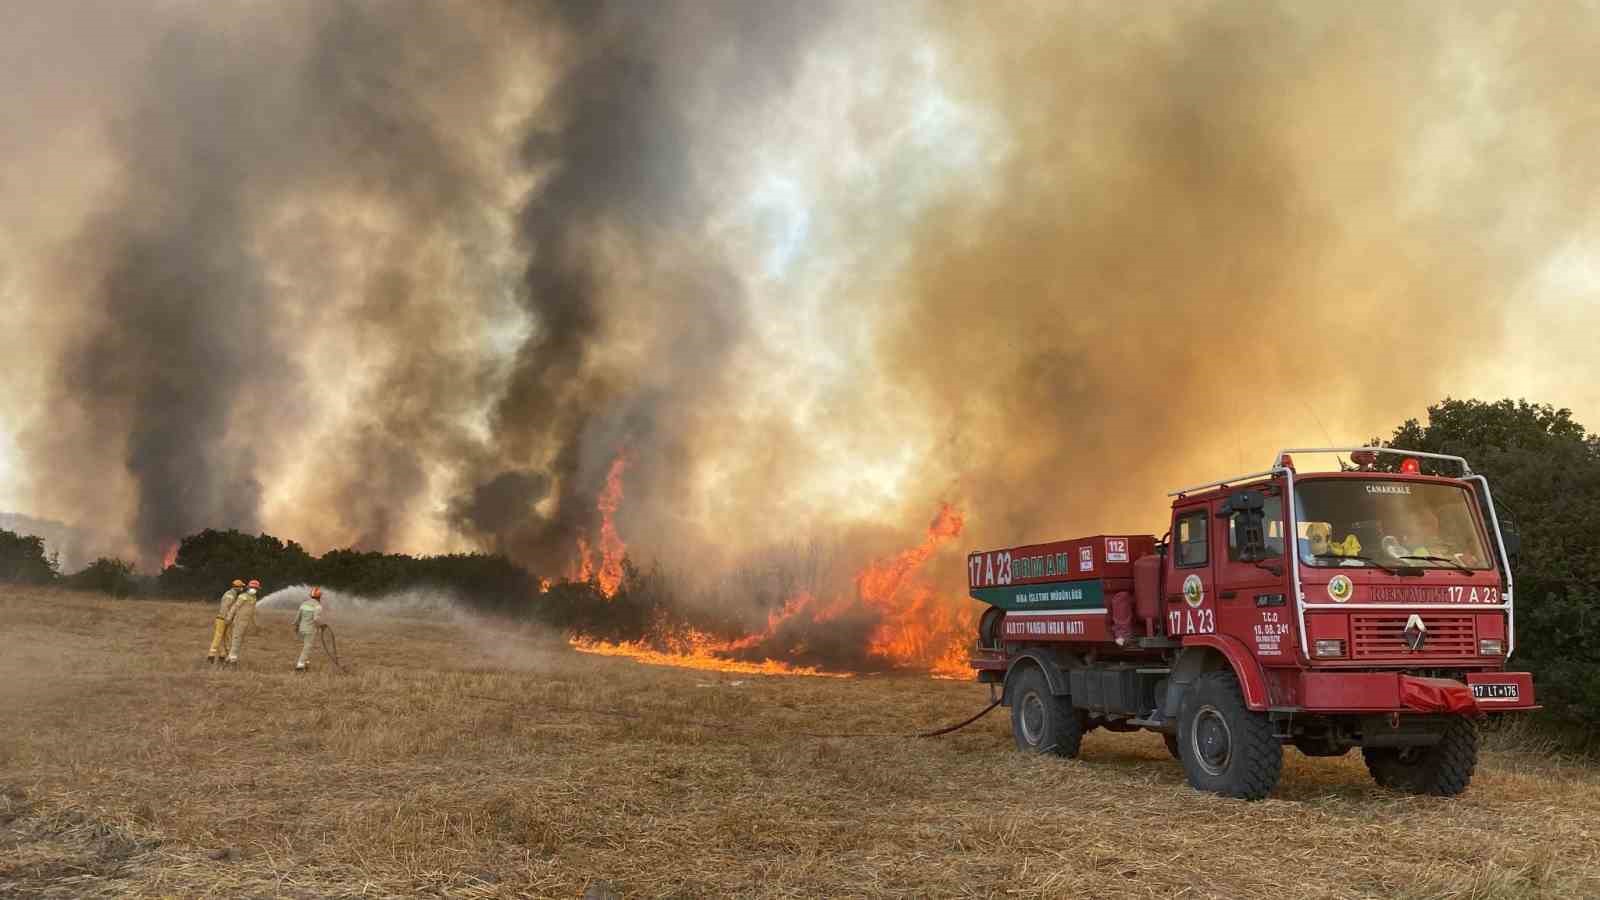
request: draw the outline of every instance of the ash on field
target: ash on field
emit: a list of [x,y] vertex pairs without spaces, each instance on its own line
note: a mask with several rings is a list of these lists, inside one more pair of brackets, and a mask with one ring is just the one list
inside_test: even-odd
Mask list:
[[842,733],[908,734],[967,717],[988,700],[982,686],[917,677],[812,678],[691,671],[571,651],[562,636],[438,616],[355,615],[335,620],[352,676],[340,677],[318,658],[312,675],[295,677],[291,612],[265,605],[238,672],[204,667],[209,605],[109,600],[67,593],[1,589],[0,620],[7,622],[0,682],[0,895],[80,897],[146,895],[391,895],[576,897],[600,881],[625,897],[799,897],[1092,896],[1504,898],[1600,896],[1600,773],[1516,741],[1492,740],[1470,794],[1454,801],[1401,797],[1374,788],[1358,760],[1306,760],[1291,752],[1275,797],[1253,805],[1193,793],[1156,736],[1092,733],[1074,762],[1017,754],[1000,715],[943,739],[822,737]]

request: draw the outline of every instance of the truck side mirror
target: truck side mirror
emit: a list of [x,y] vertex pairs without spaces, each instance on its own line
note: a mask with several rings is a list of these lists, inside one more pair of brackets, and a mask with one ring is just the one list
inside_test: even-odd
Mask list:
[[1508,564],[1513,567],[1517,565],[1520,557],[1521,541],[1520,533],[1512,526],[1507,525],[1502,527],[1501,537],[1507,557]]
[[1234,535],[1238,548],[1238,558],[1243,561],[1254,562],[1269,558],[1265,540],[1264,525],[1265,496],[1256,490],[1242,490],[1234,493],[1220,505],[1218,516],[1224,519],[1237,515]]
[[1254,490],[1242,490],[1234,493],[1222,504],[1220,515],[1227,516],[1235,513],[1252,512],[1259,512],[1263,510],[1265,505],[1265,498],[1263,494]]

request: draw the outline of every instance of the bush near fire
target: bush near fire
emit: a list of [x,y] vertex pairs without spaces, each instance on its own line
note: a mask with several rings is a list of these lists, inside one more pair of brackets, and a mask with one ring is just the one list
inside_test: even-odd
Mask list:
[[[426,557],[335,550],[316,558],[293,541],[212,529],[187,537],[177,546],[173,565],[155,577],[138,576],[121,560],[103,559],[73,574],[59,574],[42,541],[0,532],[0,580],[69,586],[118,593],[206,596],[246,569],[272,586],[311,581],[368,596],[418,586],[448,588],[464,601],[486,610],[536,617],[586,642],[630,642],[674,655],[701,653],[720,660],[754,662],[773,657],[793,666],[819,662],[830,638],[860,643],[854,663],[884,668],[925,668],[964,660],[972,639],[964,621],[970,608],[954,613],[912,576],[936,546],[955,547],[960,515],[948,510],[936,518],[924,542],[859,574],[853,603],[762,593],[749,611],[714,613],[685,597],[680,587],[658,567],[641,568],[624,559],[612,533],[596,536],[605,549],[570,572],[543,579],[499,555],[474,554]],[[1520,401],[1446,400],[1428,410],[1427,422],[1409,420],[1394,431],[1387,443],[1423,452],[1464,456],[1492,485],[1497,508],[1521,533],[1521,553],[1515,569],[1515,667],[1531,671],[1538,686],[1539,718],[1588,749],[1600,742],[1600,618],[1592,614],[1600,602],[1600,437],[1588,433],[1566,410]],[[921,632],[916,644],[948,639],[950,647],[898,647],[880,626],[906,617],[949,618]]]

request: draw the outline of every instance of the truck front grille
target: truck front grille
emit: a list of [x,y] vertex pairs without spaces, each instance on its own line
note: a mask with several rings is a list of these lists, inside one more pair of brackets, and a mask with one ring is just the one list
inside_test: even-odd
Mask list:
[[1404,632],[1411,613],[1376,613],[1351,615],[1352,659],[1386,659],[1415,660],[1419,659],[1475,657],[1477,653],[1473,616],[1469,615],[1450,615],[1418,611],[1426,630],[1426,639],[1421,650],[1413,652],[1407,645]]

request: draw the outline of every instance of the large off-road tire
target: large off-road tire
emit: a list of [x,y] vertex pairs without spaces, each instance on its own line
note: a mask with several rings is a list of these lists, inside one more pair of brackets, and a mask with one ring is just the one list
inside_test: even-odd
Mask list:
[[1381,787],[1406,793],[1446,797],[1458,796],[1467,789],[1475,769],[1478,751],[1478,736],[1475,722],[1463,717],[1457,717],[1448,721],[1438,743],[1428,746],[1400,748],[1363,748],[1362,752],[1371,775]]
[[1266,715],[1248,710],[1235,674],[1218,670],[1202,674],[1185,694],[1180,710],[1178,740],[1180,755],[1188,781],[1196,789],[1239,799],[1254,800],[1266,797],[1276,785],[1281,774],[1282,746]]
[[1020,673],[1009,691],[1013,734],[1018,749],[1026,752],[1049,753],[1075,759],[1079,753],[1084,733],[1085,714],[1071,707],[1069,699],[1052,694],[1043,671],[1035,666],[1029,666]]
[[1178,741],[1177,735],[1173,734],[1163,734],[1162,736],[1166,748],[1172,758],[1181,761],[1182,758]]

